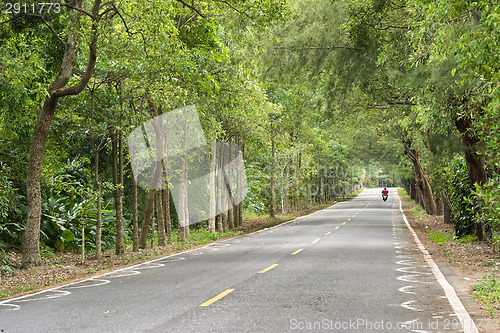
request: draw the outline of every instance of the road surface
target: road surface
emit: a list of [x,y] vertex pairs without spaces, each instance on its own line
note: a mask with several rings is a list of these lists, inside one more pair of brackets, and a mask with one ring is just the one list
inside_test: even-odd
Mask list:
[[0,332],[164,332],[392,332],[460,332],[457,314],[409,231],[399,210],[400,204],[395,189],[391,188],[388,202],[382,202],[379,189],[364,190],[355,200],[340,203],[323,210],[280,226],[129,268],[44,292],[0,303]]

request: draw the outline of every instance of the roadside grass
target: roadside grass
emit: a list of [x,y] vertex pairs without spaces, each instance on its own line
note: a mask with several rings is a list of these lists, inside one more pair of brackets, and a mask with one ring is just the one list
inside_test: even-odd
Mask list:
[[428,230],[427,233],[431,241],[437,244],[442,245],[446,244],[450,239],[454,239],[452,235],[447,235],[441,232],[437,232],[432,230]]
[[211,233],[205,229],[195,229],[190,231],[190,243],[195,246],[198,245],[209,243],[216,240],[223,238],[240,235],[244,232],[238,231],[230,231],[222,233],[217,232]]
[[454,240],[459,243],[469,243],[476,242],[478,238],[474,235],[466,235],[459,238],[455,236],[454,235]]
[[412,199],[410,197],[407,193],[405,189],[398,187],[397,190],[398,194],[401,198],[404,201],[411,204],[415,204],[415,201]]
[[8,298],[9,297],[13,295],[23,293],[30,292],[35,290],[34,286],[27,285],[20,283],[20,284],[12,288],[11,288],[4,290],[2,289],[0,292],[0,299]]
[[246,209],[244,210],[243,211],[243,220],[245,220],[256,219],[265,217],[265,215],[254,211],[252,210]]
[[424,216],[428,216],[428,215],[420,204],[416,204],[416,203],[407,193],[405,189],[401,188],[397,188],[398,194],[403,201],[411,205],[412,207],[406,212],[414,219],[419,219]]
[[499,272],[496,266],[489,275],[483,276],[483,278],[473,286],[473,294],[481,303],[490,316],[496,316],[495,310],[496,312],[500,307],[500,280],[496,278],[495,273]]
[[365,189],[363,188],[359,188],[359,189],[352,191],[354,192],[350,195],[356,197],[358,195]]

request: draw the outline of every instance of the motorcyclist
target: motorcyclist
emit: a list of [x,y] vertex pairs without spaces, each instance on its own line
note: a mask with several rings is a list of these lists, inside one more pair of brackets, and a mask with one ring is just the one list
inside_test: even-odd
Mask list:
[[388,195],[388,191],[389,192],[386,188],[385,186],[384,189],[382,191],[382,196],[384,196]]

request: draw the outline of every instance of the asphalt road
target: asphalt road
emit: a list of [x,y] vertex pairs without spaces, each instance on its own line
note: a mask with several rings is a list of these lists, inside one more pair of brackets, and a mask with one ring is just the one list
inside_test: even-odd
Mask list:
[[379,189],[366,190],[353,201],[343,202],[311,215],[277,227],[184,253],[33,295],[0,303],[0,332],[314,332],[459,332],[457,317],[443,289],[436,279],[409,232],[399,211],[399,200],[394,189],[390,189],[389,200],[383,203]]

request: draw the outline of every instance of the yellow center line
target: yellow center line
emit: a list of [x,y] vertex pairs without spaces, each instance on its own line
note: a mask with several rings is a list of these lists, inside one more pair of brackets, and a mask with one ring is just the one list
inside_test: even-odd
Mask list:
[[339,227],[338,225],[335,229],[335,230],[339,229]]
[[344,225],[348,222],[343,222],[342,225]]
[[277,266],[278,266],[278,264],[274,264],[270,266],[258,272],[258,273],[262,273],[261,274],[266,272],[272,269]]
[[208,306],[218,300],[227,295],[236,289],[228,289],[214,297],[209,300],[199,305],[204,307]]
[[313,244],[318,242],[319,240],[320,242],[320,238],[317,239],[312,242]]
[[351,221],[351,218],[350,218],[346,221]]
[[294,255],[304,250],[302,249],[298,249],[297,251],[290,253],[293,255]]
[[328,232],[324,234],[325,236],[331,234],[331,232]]

